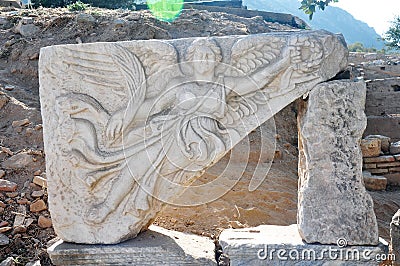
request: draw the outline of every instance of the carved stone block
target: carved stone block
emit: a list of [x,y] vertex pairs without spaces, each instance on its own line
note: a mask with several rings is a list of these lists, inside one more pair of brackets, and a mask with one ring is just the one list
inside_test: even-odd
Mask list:
[[255,266],[263,266],[267,265],[280,266],[358,266],[374,266],[378,265],[382,262],[382,258],[386,258],[388,250],[387,242],[380,238],[379,246],[344,246],[340,243],[331,245],[313,244],[309,244],[303,241],[297,229],[297,225],[284,226],[266,225],[262,225],[257,227],[238,229],[227,229],[222,232],[219,238],[219,243],[222,247],[224,258],[228,257],[230,262],[230,266],[248,265]]
[[[201,195],[208,192],[206,187],[190,187],[191,183],[249,133],[291,102],[307,93],[317,84],[333,77],[347,66],[347,51],[342,37],[323,31],[304,31],[242,36],[231,36],[216,38],[194,38],[165,41],[160,40],[51,46],[41,49],[39,66],[41,103],[42,109],[50,209],[56,233],[65,241],[81,243],[116,243],[135,236],[150,224],[165,203],[184,205],[194,205],[213,200],[224,194],[230,186],[222,187],[219,195],[205,195],[202,202],[181,202],[188,197],[179,197],[183,192]],[[250,183],[250,189],[254,191],[262,180],[256,179]],[[220,184],[234,185],[233,180],[223,179]]]
[[340,239],[351,245],[378,245],[378,230],[377,223],[373,208],[373,201],[364,186],[362,172],[362,156],[360,146],[361,137],[366,125],[366,117],[364,112],[366,88],[364,82],[340,81],[334,81],[318,85],[310,92],[308,100],[299,112],[299,187],[298,222],[300,235],[308,243],[335,244]]
[[74,265],[97,266],[119,265],[123,266],[130,265],[164,265],[169,266],[182,265],[215,266],[217,265],[214,254],[215,245],[211,239],[205,237],[168,230],[157,226],[151,226],[149,230],[138,235],[137,238],[113,245],[94,245],[66,243],[61,240],[57,242],[47,249],[53,264],[61,266]]

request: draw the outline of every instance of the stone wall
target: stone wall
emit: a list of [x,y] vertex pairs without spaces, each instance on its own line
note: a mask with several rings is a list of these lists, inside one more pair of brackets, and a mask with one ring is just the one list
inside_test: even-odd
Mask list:
[[[400,143],[398,142],[391,143],[390,138],[384,136],[377,135],[373,136],[368,136],[361,141],[361,145],[363,154],[363,169],[373,175],[364,174],[364,180],[368,186],[368,183],[372,183],[372,179],[381,184],[384,182],[392,186],[400,186],[400,151],[399,147]],[[380,186],[380,189],[375,190],[384,190],[385,187]],[[385,181],[381,178],[384,178],[388,181]]]

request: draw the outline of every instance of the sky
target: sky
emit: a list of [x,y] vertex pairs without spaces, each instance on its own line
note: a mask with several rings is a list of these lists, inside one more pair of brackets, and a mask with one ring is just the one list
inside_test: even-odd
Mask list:
[[400,15],[400,0],[339,0],[339,2],[331,5],[336,6],[341,8],[345,10],[351,14],[357,19],[367,23],[367,24],[375,29],[377,33],[381,35],[385,33],[388,29],[390,25],[390,21],[392,21],[396,15]]

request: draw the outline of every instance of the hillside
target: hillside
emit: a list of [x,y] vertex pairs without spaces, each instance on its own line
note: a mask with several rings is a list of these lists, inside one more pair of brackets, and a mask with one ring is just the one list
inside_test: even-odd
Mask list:
[[366,47],[374,47],[378,49],[383,48],[383,42],[378,40],[380,37],[373,28],[369,27],[366,23],[356,19],[349,13],[341,8],[329,6],[326,10],[322,12],[319,10],[315,13],[312,21],[308,20],[308,15],[304,14],[299,8],[300,4],[297,0],[244,0],[243,3],[248,9],[255,10],[275,12],[288,13],[292,14],[301,18],[309,24],[312,29],[324,29],[336,33],[342,33],[349,44],[360,42]]

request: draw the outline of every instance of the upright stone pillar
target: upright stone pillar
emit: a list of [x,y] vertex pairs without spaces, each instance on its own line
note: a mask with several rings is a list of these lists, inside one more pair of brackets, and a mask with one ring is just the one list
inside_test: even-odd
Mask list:
[[392,265],[396,266],[400,266],[400,208],[393,217],[393,218],[390,225],[390,234],[391,240],[390,247],[390,251],[394,256],[393,260]]
[[362,156],[359,144],[367,121],[364,112],[366,88],[364,82],[340,81],[334,81],[321,84],[310,92],[308,100],[303,102],[298,118],[299,136],[299,186],[298,209],[298,226],[301,237],[308,243],[335,244],[342,246],[349,245],[378,245],[378,230],[376,218],[373,209],[373,201],[364,186],[362,176]]

